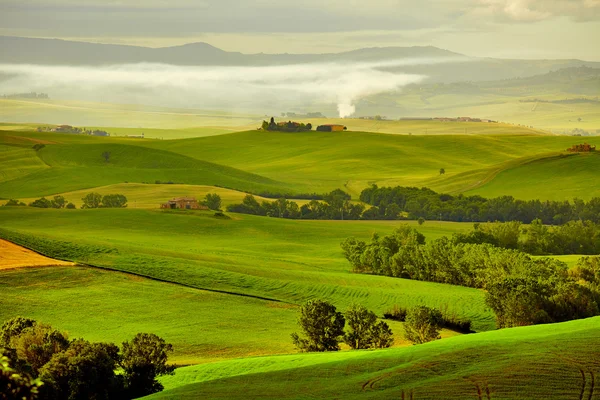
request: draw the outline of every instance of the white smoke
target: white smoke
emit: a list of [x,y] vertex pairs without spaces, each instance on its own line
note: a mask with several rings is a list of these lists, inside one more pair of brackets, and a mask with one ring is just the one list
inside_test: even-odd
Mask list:
[[0,75],[7,77],[0,81],[0,93],[13,93],[33,91],[50,93],[51,97],[122,103],[149,104],[177,107],[202,107],[211,109],[284,110],[294,106],[311,106],[315,104],[337,105],[340,118],[355,114],[357,101],[371,95],[397,90],[409,84],[420,82],[425,76],[393,72],[384,69],[413,65],[452,62],[452,59],[405,59],[401,60],[373,63],[337,63],[250,67],[178,66],[163,64],[132,64],[96,67],[86,66],[53,66],[14,64],[0,64]]

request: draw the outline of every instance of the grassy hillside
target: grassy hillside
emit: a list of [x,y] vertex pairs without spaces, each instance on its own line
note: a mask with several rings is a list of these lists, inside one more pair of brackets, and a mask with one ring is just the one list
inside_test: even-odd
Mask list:
[[[81,267],[58,267],[54,268],[31,268],[2,272],[3,303],[0,309],[0,322],[18,315],[24,315],[50,324],[68,332],[71,338],[83,337],[93,341],[110,341],[118,343],[129,339],[138,332],[154,332],[174,345],[174,352],[170,360],[178,364],[203,363],[226,359],[263,355],[287,354],[296,352],[289,335],[296,330],[297,305],[184,287],[180,285],[165,283],[126,274]],[[396,346],[406,346],[410,344],[402,338],[403,324],[392,321],[390,325],[396,334]],[[457,334],[450,331],[443,331],[444,338]]]
[[[46,247],[38,240],[49,239],[52,247],[60,249],[58,254],[47,255],[135,273],[196,288],[217,290],[298,304],[314,297],[329,299],[342,308],[358,301],[381,315],[395,304],[403,305],[428,304],[436,307],[447,306],[461,315],[471,318],[477,331],[494,328],[494,317],[485,306],[483,292],[469,288],[350,273],[350,264],[343,258],[339,243],[349,235],[368,240],[374,232],[390,233],[399,222],[335,221],[298,221],[239,215],[230,220],[215,219],[210,212],[169,212],[133,209],[66,210],[14,209],[0,208],[3,229],[23,233],[36,238],[30,244],[42,252]],[[427,223],[421,229],[430,239],[472,228],[469,224],[448,223]]]
[[503,195],[512,195],[521,199],[542,199],[559,200],[577,198],[587,200],[600,194],[600,186],[596,173],[600,167],[600,154],[578,154],[567,157],[556,157],[534,161],[520,166],[502,171],[489,182],[478,188],[466,193],[475,194],[487,197],[495,197]]
[[[572,145],[581,142],[581,138],[526,134],[526,130],[516,128],[505,135],[433,135],[425,136],[391,135],[357,132],[329,133],[324,132],[286,133],[250,131],[200,138],[163,141],[147,139],[141,140],[114,137],[106,138],[64,134],[17,131],[0,131],[0,146],[7,155],[6,162],[6,176],[0,183],[0,197],[29,198],[123,183],[153,183],[157,181],[199,185],[218,185],[244,191],[280,193],[324,193],[341,187],[356,198],[362,189],[374,183],[379,185],[426,186],[439,191],[457,193],[476,189],[489,183],[499,174],[559,154]],[[552,193],[532,189],[537,181],[533,178],[522,184],[517,179],[512,183],[509,194],[519,197],[522,189],[524,197],[533,192],[552,198],[568,199],[586,192],[588,197],[598,196],[598,190],[581,181],[561,179]],[[45,143],[46,147],[36,153],[31,150],[32,143]],[[111,154],[108,162],[101,156],[105,151]],[[563,162],[577,164],[578,160],[569,158]],[[445,169],[446,175],[439,176],[440,167]],[[572,169],[577,172],[582,168],[574,165]],[[19,154],[27,155],[22,162]]]
[[209,398],[233,398],[255,399],[262,398],[295,399],[311,398],[330,399],[338,398],[351,399],[464,399],[468,398],[479,399],[598,399],[597,378],[600,368],[597,349],[600,344],[600,317],[558,324],[508,329],[474,335],[461,336],[421,345],[398,349],[244,359],[184,368],[177,371],[175,376],[164,379],[167,390],[147,398],[152,399],[192,399],[201,396]]

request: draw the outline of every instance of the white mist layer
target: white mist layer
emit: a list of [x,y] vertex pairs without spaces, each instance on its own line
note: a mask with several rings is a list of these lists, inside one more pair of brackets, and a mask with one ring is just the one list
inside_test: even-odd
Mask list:
[[51,97],[74,98],[107,102],[143,104],[160,104],[165,106],[233,109],[274,110],[285,111],[287,107],[310,107],[316,104],[337,105],[340,118],[355,114],[357,101],[371,95],[398,90],[404,86],[422,81],[426,76],[400,73],[381,70],[387,68],[453,62],[453,59],[403,59],[403,60],[374,63],[346,63],[312,64],[256,67],[176,66],[164,64],[130,64],[95,67],[0,64],[0,72],[4,77],[0,82],[0,93],[47,92]]

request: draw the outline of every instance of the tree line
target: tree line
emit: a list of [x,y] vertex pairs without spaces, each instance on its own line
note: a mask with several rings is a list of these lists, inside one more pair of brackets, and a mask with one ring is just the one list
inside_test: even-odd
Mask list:
[[339,189],[337,189],[323,196],[324,201],[312,200],[306,204],[299,206],[296,202],[281,198],[272,202],[264,200],[259,203],[253,195],[247,194],[241,204],[232,204],[227,206],[227,211],[232,212],[275,217],[293,219],[326,219],[349,220],[357,220],[361,218],[365,207],[361,204],[354,204],[350,202],[351,196]]
[[360,201],[373,206],[376,210],[368,210],[375,218],[368,219],[387,219],[386,216],[396,219],[419,219],[453,221],[457,222],[518,221],[528,224],[537,219],[541,220],[544,225],[556,225],[576,220],[589,220],[597,223],[600,222],[600,198],[594,198],[587,202],[575,198],[573,202],[565,201],[516,200],[511,196],[505,196],[489,199],[478,196],[440,194],[428,188],[404,187],[380,187],[374,185],[361,191]]
[[[123,208],[127,207],[127,196],[120,194],[108,194],[104,196],[100,194],[91,192],[82,198],[82,209],[95,208]],[[76,208],[75,204],[66,200],[64,196],[58,195],[49,200],[43,197],[28,204],[29,207],[46,208],[52,208],[61,209],[63,208],[72,209]],[[16,199],[10,199],[3,206],[26,206],[26,204]]]
[[101,400],[121,400],[137,398],[161,391],[163,387],[156,377],[173,373],[175,367],[167,364],[168,353],[172,352],[172,346],[154,334],[139,333],[131,340],[122,343],[121,347],[111,343],[95,343],[80,339],[69,339],[67,334],[48,325],[28,318],[16,317],[4,322],[0,329],[0,391],[3,399],[78,400],[96,399]]
[[445,237],[426,243],[423,235],[409,226],[401,226],[390,235],[381,237],[375,234],[369,243],[349,237],[341,243],[344,255],[351,264],[355,272],[372,274],[465,286],[486,290],[486,304],[495,312],[498,328],[543,323],[558,322],[600,315],[600,262],[598,258],[582,258],[577,267],[570,271],[564,262],[551,258],[534,258],[518,250],[501,248],[487,243],[480,244],[464,243]]
[[467,233],[455,233],[452,240],[457,243],[483,244],[487,243],[497,247],[509,249],[516,249],[534,255],[553,255],[576,254],[595,255],[600,253],[600,225],[589,221],[570,221],[560,226],[545,226],[540,219],[535,219],[530,225],[524,226],[519,221],[489,223],[483,224],[475,223],[473,230]]

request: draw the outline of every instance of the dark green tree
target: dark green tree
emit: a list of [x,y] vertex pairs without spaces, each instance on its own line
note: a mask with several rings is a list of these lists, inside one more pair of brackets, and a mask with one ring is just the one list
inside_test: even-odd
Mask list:
[[44,208],[48,208],[52,207],[52,202],[44,197],[41,198],[36,200],[29,204],[30,207]]
[[54,208],[60,209],[65,207],[67,203],[66,199],[62,196],[58,195],[56,196],[54,196],[52,201],[51,202],[51,207]]
[[18,358],[29,365],[34,376],[38,376],[40,370],[52,357],[56,353],[66,350],[69,346],[70,342],[66,334],[53,328],[49,324],[37,323],[36,324],[23,330],[19,335],[11,339],[11,345],[16,351]]
[[123,343],[120,364],[123,369],[127,393],[130,398],[136,398],[148,395],[162,390],[164,386],[157,380],[157,376],[172,374],[175,367],[167,364],[168,357],[168,353],[172,352],[172,345],[165,342],[165,340],[154,334],[142,333],[138,333],[132,340]]
[[101,207],[106,208],[123,208],[127,207],[127,199],[125,195],[119,194],[109,194],[102,197],[102,202]]
[[439,332],[443,325],[443,318],[440,311],[426,306],[418,306],[409,310],[407,314],[404,327],[405,329],[405,338],[415,344],[420,344],[432,341],[440,338]]
[[354,349],[380,348],[389,347],[393,342],[391,331],[386,323],[382,321],[378,323],[376,314],[360,305],[353,305],[344,313],[348,329],[344,336],[344,342]]
[[342,313],[338,312],[335,306],[326,301],[320,300],[308,300],[301,308],[298,323],[305,336],[304,338],[295,333],[291,335],[294,344],[300,351],[309,352],[337,351],[344,332],[345,319]]
[[109,162],[111,155],[111,153],[107,151],[105,151],[102,153],[102,157],[105,161],[107,163]]
[[28,318],[18,316],[4,322],[0,328],[0,348],[12,348],[11,344],[11,340],[15,338],[21,334],[25,329],[32,327],[38,323],[35,320]]
[[93,193],[88,193],[83,199],[82,197],[83,204],[81,208],[83,209],[98,208],[99,208],[102,202],[102,196],[98,193],[91,192]]
[[205,197],[205,202],[209,209],[217,211],[221,209],[221,202],[222,202],[221,198],[218,194],[214,194],[208,193]]
[[88,399],[107,400],[122,398],[124,390],[124,381],[123,376],[114,374],[118,368],[119,350],[116,345],[105,343],[91,343],[82,339],[71,342],[70,348],[53,355],[49,362],[40,369],[40,377],[44,384],[41,390],[42,398],[51,399],[86,400]]

